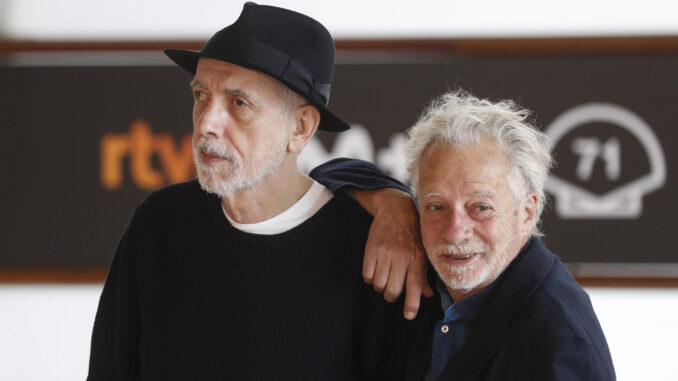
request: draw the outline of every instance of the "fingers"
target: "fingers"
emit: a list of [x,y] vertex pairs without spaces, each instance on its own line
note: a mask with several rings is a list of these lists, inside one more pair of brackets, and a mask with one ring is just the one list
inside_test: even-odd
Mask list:
[[422,288],[417,285],[413,282],[411,283],[408,279],[408,283],[405,297],[404,312],[404,317],[409,320],[415,319],[419,309],[421,296],[422,292]]
[[403,291],[409,265],[409,255],[403,254],[395,255],[395,250],[389,248],[382,245],[368,245],[366,246],[363,266],[362,275],[365,282],[372,285],[377,292],[383,294],[385,300],[392,302],[396,301]]
[[[417,209],[411,197],[402,191],[385,189],[377,193],[361,191],[354,194],[363,206],[365,201],[373,207],[368,209],[374,218],[369,231],[363,262],[362,276],[365,282],[372,285],[377,292],[382,293],[385,300],[391,302],[396,301],[405,290],[406,292],[406,317],[413,318],[418,312],[421,295],[431,296],[433,293],[426,280],[426,258],[421,245],[421,239]],[[360,201],[359,193],[364,200]]]
[[392,270],[392,266],[390,258],[384,258],[384,256],[379,256],[376,262],[376,266],[373,280],[372,285],[375,290],[380,293],[384,293],[386,289],[389,278],[389,274]]
[[415,318],[419,309],[421,295],[425,286],[427,283],[425,276],[422,278],[420,273],[414,269],[419,266],[413,265],[408,272],[408,276],[406,282],[406,293],[404,309],[404,314],[405,318],[410,320]]
[[420,247],[415,258],[415,260],[412,266],[408,271],[408,275],[414,277],[413,281],[422,286],[422,292],[425,297],[432,297],[434,293],[431,287],[428,282],[427,272],[428,264],[426,255],[424,251],[423,247]]
[[368,242],[365,249],[362,273],[363,279],[367,284],[371,284],[378,293],[383,293],[386,289],[391,269],[391,259],[386,255],[379,254],[384,251],[381,245]]
[[383,296],[385,300],[391,303],[397,301],[403,290],[408,270],[409,261],[405,255],[397,256],[393,259],[401,259],[397,262],[392,262],[388,279]]
[[363,279],[367,284],[372,284],[373,282],[376,267],[377,257],[375,253],[375,250],[371,248],[371,245],[366,245],[363,261],[362,273]]
[[427,280],[427,266],[426,257],[421,246],[411,248],[407,253],[396,249],[388,248],[378,245],[367,244],[363,264],[363,277],[366,283],[371,284],[376,291],[383,294],[384,299],[389,302],[395,302],[405,289],[404,315],[406,319],[415,319],[419,309],[421,296],[431,297],[434,293]]
[[423,253],[417,257],[408,270],[406,285],[406,292],[404,310],[404,318],[411,320],[415,318],[419,309],[421,296],[422,294],[427,297],[433,296],[433,291],[428,283],[426,272],[427,265],[425,259],[423,259]]

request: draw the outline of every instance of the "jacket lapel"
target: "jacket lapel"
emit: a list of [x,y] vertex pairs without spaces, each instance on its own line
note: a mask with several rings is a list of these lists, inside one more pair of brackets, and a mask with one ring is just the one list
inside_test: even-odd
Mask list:
[[522,308],[528,301],[533,293],[540,285],[553,266],[555,258],[553,254],[549,253],[538,238],[532,238],[497,280],[494,288],[485,308],[476,322],[473,326],[472,331],[466,342],[449,362],[439,380],[475,380],[489,365],[494,355],[501,346],[510,329],[509,323],[512,316]]

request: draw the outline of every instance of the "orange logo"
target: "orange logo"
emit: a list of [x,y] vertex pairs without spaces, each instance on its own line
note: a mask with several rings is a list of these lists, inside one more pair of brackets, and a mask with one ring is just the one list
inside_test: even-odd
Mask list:
[[[168,183],[183,182],[196,176],[192,158],[191,134],[184,135],[177,146],[175,140],[170,134],[164,133],[153,134],[148,122],[140,119],[132,122],[129,129],[129,133],[115,134],[109,133],[102,136],[100,143],[100,180],[103,187],[108,190],[115,190],[122,187],[125,158],[128,158],[130,176],[134,184],[143,190],[151,190]],[[160,168],[154,167],[154,158],[157,158]]]

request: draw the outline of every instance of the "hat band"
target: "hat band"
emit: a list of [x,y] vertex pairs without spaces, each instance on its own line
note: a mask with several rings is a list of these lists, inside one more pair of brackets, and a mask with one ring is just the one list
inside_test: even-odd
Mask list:
[[201,52],[203,56],[225,61],[241,66],[250,68],[267,73],[310,100],[326,107],[329,101],[330,84],[319,83],[315,80],[310,72],[301,62],[278,50],[247,36],[241,36],[226,28],[213,36],[206,44]]

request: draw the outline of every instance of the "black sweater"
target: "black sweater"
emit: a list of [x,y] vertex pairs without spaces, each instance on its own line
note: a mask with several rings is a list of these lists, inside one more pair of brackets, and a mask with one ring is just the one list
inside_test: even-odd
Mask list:
[[402,316],[402,303],[389,304],[361,279],[362,256],[371,217],[355,205],[335,198],[308,220],[290,231],[274,235],[258,235],[242,232],[230,226],[221,209],[219,199],[202,191],[197,181],[166,187],[150,195],[137,209],[120,243],[101,297],[93,331],[89,380],[322,380],[399,379],[413,327]]

